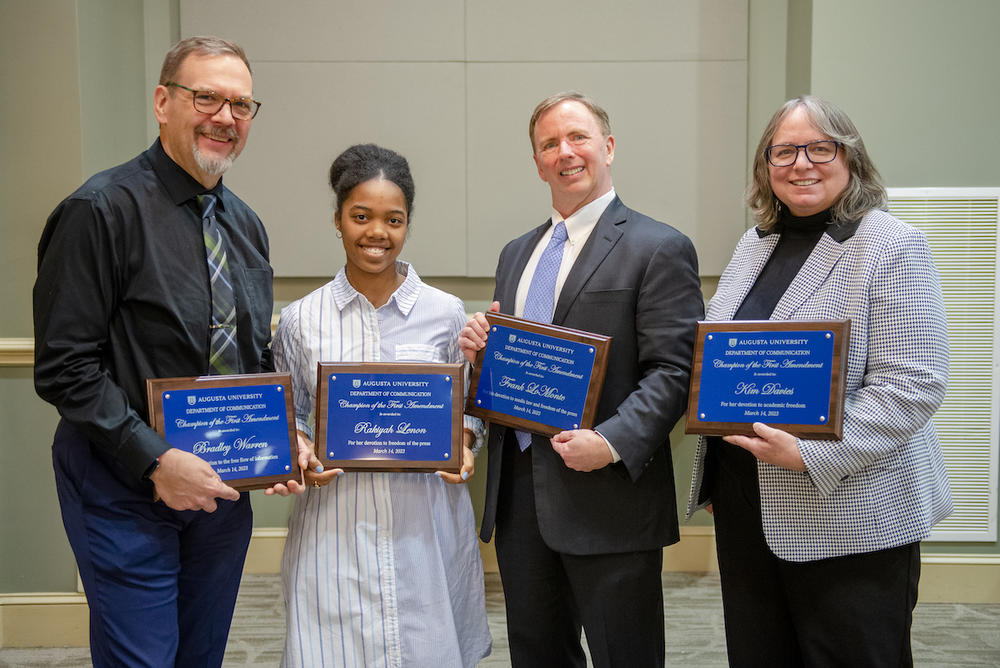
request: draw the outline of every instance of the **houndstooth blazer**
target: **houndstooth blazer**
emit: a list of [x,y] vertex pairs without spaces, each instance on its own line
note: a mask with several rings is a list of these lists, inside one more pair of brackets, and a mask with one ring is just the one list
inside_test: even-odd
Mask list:
[[[938,276],[924,234],[882,211],[873,210],[858,223],[834,227],[823,235],[775,308],[771,320],[851,319],[843,440],[798,440],[807,472],[796,472],[757,461],[765,541],[776,556],[789,561],[805,561],[883,549],[924,539],[934,524],[952,512],[952,501],[941,449],[931,419],[944,397],[948,370],[948,344],[944,310]],[[742,237],[710,303],[707,320],[730,320],[754,283],[778,242],[779,234],[764,234],[754,227]],[[697,447],[687,516],[711,502],[707,490],[701,490],[707,444],[703,437]]]

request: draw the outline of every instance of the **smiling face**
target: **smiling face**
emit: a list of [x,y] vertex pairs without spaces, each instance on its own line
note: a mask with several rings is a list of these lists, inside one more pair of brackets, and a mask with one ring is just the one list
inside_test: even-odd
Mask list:
[[[800,149],[796,160],[792,165],[781,167],[768,166],[771,187],[777,199],[786,205],[794,216],[809,216],[823,211],[831,207],[846,188],[850,179],[850,173],[843,150],[838,151],[837,157],[830,163],[815,164],[808,160],[804,150]],[[770,144],[789,144],[802,145],[812,141],[832,139],[814,127],[804,107],[794,109],[779,125]]]
[[610,191],[612,184],[610,168],[614,157],[614,138],[603,134],[597,121],[586,106],[576,100],[566,100],[546,111],[538,118],[534,130],[534,159],[540,178],[551,186],[553,208],[566,218],[587,204]]
[[382,178],[376,178],[361,183],[354,187],[335,215],[335,225],[341,233],[347,261],[347,277],[359,292],[365,292],[362,286],[372,280],[396,278],[395,262],[404,245],[408,223],[405,197],[402,190],[393,182]]
[[[189,174],[208,189],[214,187],[223,173],[230,167],[245,145],[252,120],[234,120],[228,102],[214,116],[195,110],[191,92],[178,88],[158,85],[154,94],[154,113],[160,125],[160,139],[166,153]],[[202,55],[194,53],[184,59],[175,75],[176,83],[197,90],[210,90],[228,98],[252,98],[252,79],[249,71],[240,58],[230,55]]]

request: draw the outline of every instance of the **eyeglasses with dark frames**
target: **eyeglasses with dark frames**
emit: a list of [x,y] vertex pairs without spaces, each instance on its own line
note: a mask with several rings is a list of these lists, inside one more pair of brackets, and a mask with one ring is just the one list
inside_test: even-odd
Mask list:
[[198,90],[190,88],[175,82],[167,82],[163,86],[176,87],[192,93],[193,105],[197,112],[213,115],[219,112],[225,104],[229,103],[232,116],[237,120],[252,120],[260,109],[261,103],[250,98],[228,98],[209,90]]
[[767,147],[765,151],[766,158],[771,165],[777,167],[789,166],[795,163],[799,154],[799,150],[804,150],[808,160],[814,164],[822,164],[830,162],[836,159],[840,142],[833,140],[817,140],[800,145],[790,144],[776,144]]

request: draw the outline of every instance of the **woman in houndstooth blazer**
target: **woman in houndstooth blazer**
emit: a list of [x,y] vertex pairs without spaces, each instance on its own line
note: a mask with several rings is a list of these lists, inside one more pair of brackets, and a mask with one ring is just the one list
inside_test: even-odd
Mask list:
[[919,577],[919,544],[934,524],[951,513],[952,503],[943,458],[931,419],[944,397],[948,370],[947,331],[937,273],[924,234],[886,213],[887,195],[854,124],[842,111],[824,100],[805,96],[785,103],[773,116],[758,146],[748,200],[759,224],[742,237],[709,305],[707,320],[851,320],[843,440],[805,440],[758,423],[755,436],[703,437],[697,449],[688,515],[705,506],[714,513],[730,666],[911,666],[909,631]]

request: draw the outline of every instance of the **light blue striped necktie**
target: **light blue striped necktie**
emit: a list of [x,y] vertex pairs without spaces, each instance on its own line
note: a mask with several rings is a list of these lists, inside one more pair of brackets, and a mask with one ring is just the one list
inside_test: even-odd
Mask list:
[[228,265],[224,240],[213,210],[218,199],[212,194],[204,194],[197,197],[201,209],[203,232],[210,280],[212,300],[212,312],[210,328],[209,371],[210,375],[223,375],[237,373],[239,369],[239,363],[236,339],[236,317],[235,298]]
[[[538,322],[551,323],[555,304],[555,289],[566,241],[568,236],[564,221],[560,221],[554,226],[552,235],[539,260],[530,283],[523,311],[523,317]],[[521,451],[527,450],[531,442],[531,433],[516,429],[515,434]]]

